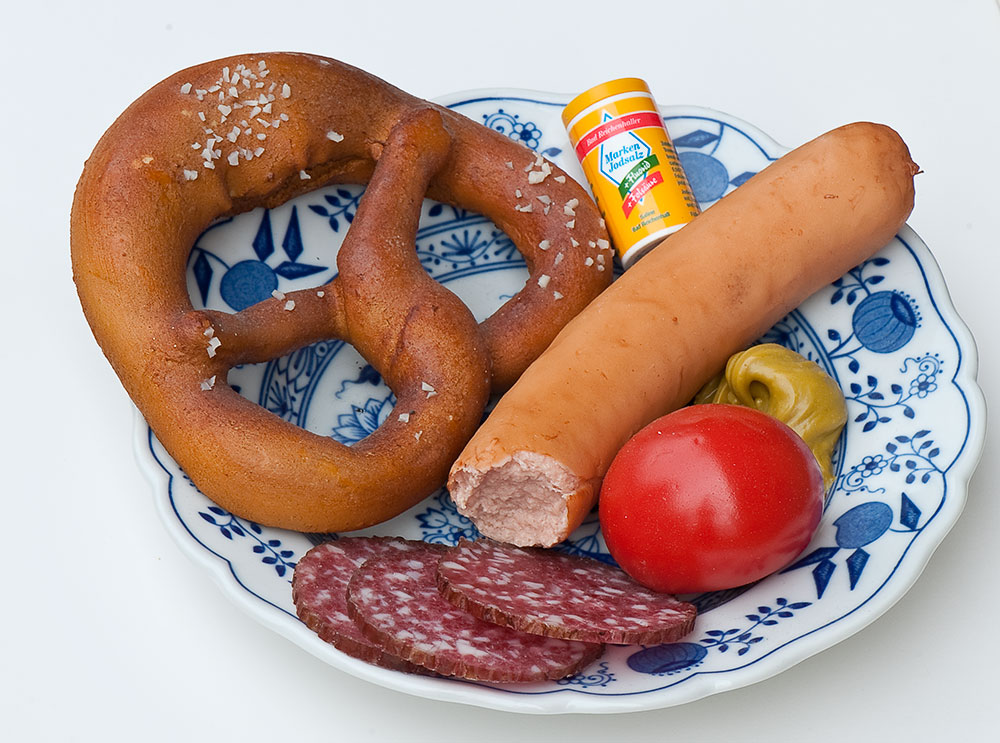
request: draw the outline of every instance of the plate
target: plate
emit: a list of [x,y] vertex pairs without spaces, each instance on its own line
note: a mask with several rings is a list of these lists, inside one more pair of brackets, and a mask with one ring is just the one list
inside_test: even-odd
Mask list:
[[[792,565],[750,587],[693,597],[701,612],[693,632],[681,642],[652,646],[614,646],[582,673],[560,681],[525,685],[495,685],[396,673],[349,658],[320,640],[296,618],[289,583],[296,560],[325,537],[267,528],[230,514],[202,496],[137,416],[136,451],[167,529],[184,549],[246,613],[336,668],[366,681],[421,697],[528,713],[608,713],[664,708],[763,680],[852,635],[881,615],[906,592],[960,514],[984,438],[985,406],[976,381],[977,357],[974,339],[955,311],[931,251],[906,226],[882,251],[815,295],[773,327],[765,336],[816,361],[838,380],[847,398],[849,422],[836,454],[836,480],[820,527],[810,545]],[[270,295],[273,288],[289,291],[327,283],[335,274],[335,254],[358,205],[361,188],[335,186],[317,190],[275,209],[254,211],[213,225],[195,243],[188,262],[188,285],[194,304],[232,312]],[[242,394],[289,421],[349,444],[360,440],[385,420],[393,407],[391,392],[349,344],[328,340],[269,363],[235,368],[228,379]],[[464,299],[482,320],[524,284],[528,272],[510,240],[483,216],[426,200],[416,247],[426,271]],[[706,208],[787,151],[753,126],[722,113],[699,108],[662,107],[661,111],[702,208]],[[450,95],[439,102],[545,155],[583,183],[583,177],[559,117],[567,96],[516,90],[492,90]],[[365,533],[393,534],[447,544],[475,535],[474,525],[455,511],[445,491],[440,491],[406,513]],[[609,560],[594,516],[563,545],[565,550]]]

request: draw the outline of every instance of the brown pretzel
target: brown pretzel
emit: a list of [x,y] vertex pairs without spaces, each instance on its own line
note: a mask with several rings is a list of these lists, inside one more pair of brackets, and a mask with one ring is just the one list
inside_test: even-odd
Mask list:
[[[264,524],[306,531],[348,531],[381,522],[407,509],[443,483],[449,467],[478,424],[491,388],[506,388],[611,277],[589,258],[606,249],[606,234],[595,208],[577,184],[518,144],[451,111],[414,98],[361,71],[329,59],[284,53],[234,57],[189,68],[156,85],[127,109],[102,138],[85,166],[72,207],[73,272],[84,311],[97,339],[125,387],[165,447],[204,493],[233,512]],[[193,309],[185,284],[185,260],[197,236],[215,219],[261,206],[272,207],[318,186],[338,182],[369,183],[337,258],[338,276],[330,284],[262,302],[234,314]],[[330,337],[349,341],[382,375],[409,417],[393,414],[376,432],[351,448],[303,430],[237,395],[225,381],[230,367],[271,359]],[[467,308],[422,269],[414,249],[420,205],[424,195],[486,215],[511,238],[526,259],[531,276],[524,288],[478,328]]]

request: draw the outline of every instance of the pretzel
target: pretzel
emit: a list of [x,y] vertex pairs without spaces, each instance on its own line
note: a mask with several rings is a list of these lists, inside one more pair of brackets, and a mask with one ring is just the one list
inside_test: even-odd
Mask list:
[[[333,60],[301,54],[279,53],[233,57],[192,67],[166,79],[135,101],[106,132],[86,164],[75,194],[71,222],[73,271],[84,312],[103,351],[159,440],[203,493],[233,513],[263,524],[304,531],[350,531],[385,521],[420,501],[443,483],[449,467],[480,421],[490,391],[507,388],[567,322],[609,283],[610,271],[595,271],[599,251],[610,260],[603,222],[579,185],[528,149],[456,113],[408,95],[369,74]],[[198,235],[217,218],[274,205],[330,182],[369,184],[337,258],[338,275],[330,284],[266,300],[233,314],[193,308],[186,286],[185,261]],[[297,427],[236,394],[225,381],[232,366],[269,360],[331,337],[348,341],[383,377],[397,398],[395,412],[371,435],[351,448]],[[479,327],[466,306],[424,271],[414,249],[420,208],[424,195],[486,215],[513,240],[531,273],[525,287]]]

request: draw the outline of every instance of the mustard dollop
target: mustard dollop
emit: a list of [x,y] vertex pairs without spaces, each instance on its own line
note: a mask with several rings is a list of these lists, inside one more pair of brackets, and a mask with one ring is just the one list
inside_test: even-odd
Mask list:
[[725,370],[707,383],[694,399],[695,404],[711,403],[734,404],[754,408],[785,423],[803,439],[816,458],[823,476],[825,488],[828,492],[834,480],[832,461],[833,450],[847,420],[847,409],[844,396],[837,382],[818,365],[797,353],[777,344],[762,344],[733,355],[728,361]]

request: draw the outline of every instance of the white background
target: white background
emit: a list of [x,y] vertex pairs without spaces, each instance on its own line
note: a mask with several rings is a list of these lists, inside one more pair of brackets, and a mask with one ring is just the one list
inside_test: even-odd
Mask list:
[[629,75],[645,77],[662,103],[703,105],[735,114],[791,147],[850,120],[871,119],[895,126],[925,172],[917,178],[917,204],[909,222],[936,254],[957,306],[980,344],[980,380],[988,401],[999,393],[996,318],[1000,264],[1000,12],[993,0],[785,2],[575,2],[557,10],[542,2],[194,2],[170,0],[147,10],[138,3],[16,1],[0,18],[0,56],[6,91],[0,116],[3,174],[0,184],[4,253],[2,373],[2,604],[0,608],[0,729],[6,740],[408,740],[657,740],[798,741],[979,739],[994,736],[1000,645],[997,641],[1000,449],[994,425],[963,516],[935,554],[914,589],[865,631],[767,681],[671,709],[625,715],[532,717],[424,700],[369,685],[329,667],[240,613],[166,535],[132,455],[132,406],[89,333],[74,293],[69,266],[68,219],[73,189],[86,156],[114,117],[147,88],[179,68],[238,52],[300,50],[341,58],[424,98],[469,88],[506,86],[574,93],[603,80]]

